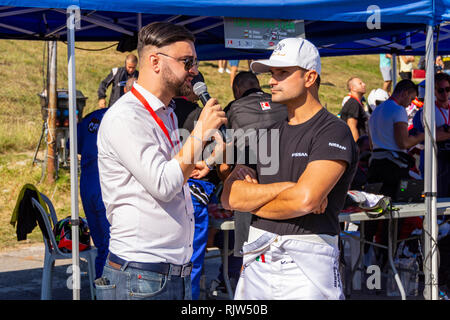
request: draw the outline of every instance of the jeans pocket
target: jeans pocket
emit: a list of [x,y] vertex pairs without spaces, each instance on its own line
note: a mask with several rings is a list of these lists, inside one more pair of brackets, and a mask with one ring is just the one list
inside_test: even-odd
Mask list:
[[162,274],[146,271],[139,271],[131,273],[130,291],[130,295],[131,299],[146,299],[154,297],[159,294],[162,293],[166,286],[168,280],[167,276]]
[[116,285],[114,284],[109,284],[109,280],[103,277],[96,280],[95,283],[96,292],[96,296],[98,300],[115,300],[116,298]]

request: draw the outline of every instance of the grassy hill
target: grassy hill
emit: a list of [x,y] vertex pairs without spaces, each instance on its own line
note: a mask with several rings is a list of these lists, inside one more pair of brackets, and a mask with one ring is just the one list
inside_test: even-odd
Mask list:
[[[67,170],[60,170],[60,177],[56,184],[40,183],[41,167],[31,165],[34,151],[39,139],[43,122],[38,94],[43,90],[44,73],[46,73],[44,51],[45,43],[40,41],[24,41],[0,40],[0,77],[2,85],[0,89],[0,250],[18,245],[14,229],[9,223],[20,189],[26,183],[32,183],[51,198],[55,205],[60,219],[70,214],[70,178]],[[377,55],[368,55],[364,56],[332,57],[322,58],[322,85],[319,93],[321,102],[333,113],[337,114],[341,107],[342,98],[347,94],[346,81],[350,76],[359,76],[367,85],[367,92],[382,85],[382,80],[379,72]],[[77,88],[88,98],[84,112],[85,115],[97,108],[97,91],[100,81],[109,73],[111,68],[123,65],[125,54],[116,51],[114,47],[103,51],[94,51],[76,50]],[[226,106],[233,98],[227,73],[217,73],[217,63],[213,61],[202,61],[200,67],[211,95],[218,98],[222,106]],[[67,46],[63,43],[58,43],[57,88],[67,88]],[[91,49],[105,48],[112,43],[79,43],[77,47]],[[25,243],[42,242],[42,237],[37,227]],[[268,75],[258,75],[264,90],[268,91]],[[246,61],[240,61],[239,70],[247,70],[248,66]],[[80,215],[84,216],[80,200]]]

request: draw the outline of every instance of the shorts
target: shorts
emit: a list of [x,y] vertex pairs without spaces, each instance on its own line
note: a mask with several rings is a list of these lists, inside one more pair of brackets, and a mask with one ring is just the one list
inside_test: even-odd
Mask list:
[[228,60],[228,62],[231,68],[233,66],[237,67],[239,65],[239,61],[241,60]]
[[390,67],[381,67],[380,70],[384,81],[392,81],[392,68]]

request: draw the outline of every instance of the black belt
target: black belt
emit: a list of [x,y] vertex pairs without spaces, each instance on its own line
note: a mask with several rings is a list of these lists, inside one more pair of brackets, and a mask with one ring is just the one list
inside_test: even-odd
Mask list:
[[127,261],[121,258],[110,252],[108,256],[108,260],[112,262],[121,266],[122,267],[126,262],[128,267],[154,272],[166,275],[175,276],[186,277],[190,275],[192,270],[192,263],[190,262],[184,265],[178,265],[167,263],[146,263],[134,262],[132,261],[127,263]]

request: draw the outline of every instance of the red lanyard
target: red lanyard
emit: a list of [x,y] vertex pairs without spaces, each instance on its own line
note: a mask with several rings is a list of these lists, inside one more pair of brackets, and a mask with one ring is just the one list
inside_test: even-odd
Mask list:
[[450,125],[450,115],[449,118],[446,117],[444,112],[441,109],[441,107],[438,107],[438,111],[439,110],[441,114],[444,119],[444,123],[448,125]]
[[[151,107],[147,101],[133,86],[131,89],[131,91],[135,96],[144,106],[146,108],[157,123],[164,133],[169,141],[173,149],[175,148],[168,131],[164,123]],[[173,113],[170,114],[171,118],[173,127],[175,130],[175,124],[173,116]],[[176,144],[179,144],[179,141],[177,140]]]
[[360,106],[364,107],[363,106],[361,102],[357,97],[352,95],[353,94],[349,94],[350,97],[356,100],[357,100],[357,101],[360,105]]

